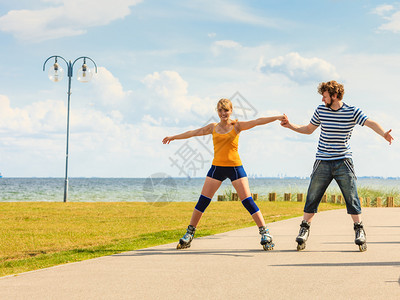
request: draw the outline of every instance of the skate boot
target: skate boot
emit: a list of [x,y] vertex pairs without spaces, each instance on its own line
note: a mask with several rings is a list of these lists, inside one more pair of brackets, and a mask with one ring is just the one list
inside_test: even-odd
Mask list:
[[178,246],[177,244],[177,249],[184,249],[189,248],[194,237],[194,234],[196,229],[194,226],[190,225],[189,225],[185,234],[179,241]]
[[259,232],[261,236],[261,241],[260,243],[265,251],[273,250],[274,244],[272,235],[270,235],[269,231],[270,230],[265,227],[267,226],[261,226],[263,227],[259,227]]
[[308,238],[310,230],[310,223],[309,223],[306,221],[304,219],[300,225],[300,230],[298,235],[296,238],[296,242],[298,243],[297,247],[297,251],[299,251],[304,250],[306,246],[306,242]]
[[363,252],[367,250],[366,238],[366,235],[362,222],[358,223],[354,223],[355,239],[355,245],[356,243],[359,247],[359,249],[362,253]]

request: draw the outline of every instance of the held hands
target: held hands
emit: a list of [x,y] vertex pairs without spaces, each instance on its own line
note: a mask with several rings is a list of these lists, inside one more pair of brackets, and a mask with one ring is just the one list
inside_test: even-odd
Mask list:
[[287,116],[284,114],[283,113],[283,117],[280,119],[281,123],[280,122],[281,126],[288,128],[290,124],[290,123]]
[[394,139],[391,135],[390,133],[392,130],[391,128],[389,131],[385,132],[383,136],[389,143],[390,146],[391,144]]
[[277,118],[277,120],[281,121],[281,122],[286,118],[287,120],[287,117],[284,113],[283,115],[279,115]]

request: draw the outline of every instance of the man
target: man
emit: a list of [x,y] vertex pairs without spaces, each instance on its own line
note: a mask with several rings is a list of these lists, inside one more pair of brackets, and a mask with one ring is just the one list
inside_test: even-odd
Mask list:
[[348,214],[350,214],[354,223],[355,237],[355,242],[359,247],[360,251],[366,251],[366,236],[361,219],[361,207],[356,185],[356,176],[354,170],[349,142],[353,129],[356,124],[369,127],[391,144],[394,138],[390,135],[391,130],[385,132],[381,126],[376,122],[368,118],[359,108],[348,105],[343,102],[344,89],[343,85],[333,81],[321,83],[318,88],[318,92],[322,95],[322,101],[324,104],[317,107],[311,120],[308,125],[301,126],[291,123],[287,118],[280,122],[282,126],[291,129],[296,132],[304,134],[311,134],[321,124],[321,132],[317,149],[316,158],[310,180],[304,212],[303,220],[300,226],[299,234],[296,239],[298,251],[305,249],[305,243],[309,235],[311,222],[313,217],[317,211],[320,201],[331,181],[335,179],[339,186],[345,199]]

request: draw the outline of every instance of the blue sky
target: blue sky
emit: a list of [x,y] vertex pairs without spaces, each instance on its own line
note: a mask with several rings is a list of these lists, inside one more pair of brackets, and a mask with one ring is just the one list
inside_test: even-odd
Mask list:
[[[356,171],[359,176],[400,176],[400,154],[397,137],[400,128],[398,90],[400,76],[400,3],[392,1],[238,1],[206,0],[202,1],[100,0],[0,0],[0,42],[2,46],[0,64],[0,172],[9,177],[64,177],[65,158],[67,79],[54,84],[41,69],[48,56],[59,55],[70,61],[82,56],[90,56],[98,64],[98,73],[90,83],[80,83],[75,79],[80,62],[75,65],[71,98],[70,177],[147,177],[159,172],[174,176],[204,177],[211,163],[212,144],[208,138],[174,141],[168,145],[161,144],[163,137],[194,129],[216,120],[215,105],[220,98],[233,97],[237,117],[242,120],[284,113],[296,124],[308,124],[314,110],[322,102],[316,88],[320,82],[334,79],[345,85],[344,102],[360,107],[367,116],[381,124],[385,130],[392,129],[395,142],[390,146],[369,128],[356,126],[351,141]],[[273,123],[241,133],[239,152],[249,176],[309,176],[314,159],[320,129],[310,136],[300,135]]]

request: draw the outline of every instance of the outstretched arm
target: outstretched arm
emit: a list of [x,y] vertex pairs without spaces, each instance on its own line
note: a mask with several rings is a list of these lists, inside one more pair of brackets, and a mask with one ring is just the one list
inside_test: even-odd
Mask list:
[[285,117],[281,122],[281,124],[283,127],[288,128],[296,132],[303,134],[311,134],[319,127],[310,123],[307,125],[297,125],[289,122],[289,121],[286,115],[284,115]]
[[263,125],[270,123],[277,120],[281,120],[281,121],[285,118],[284,115],[278,115],[280,116],[264,117],[249,121],[242,121],[238,122],[238,127],[239,131],[247,130],[252,128],[256,126]]
[[373,130],[378,134],[380,135],[391,144],[394,139],[393,138],[390,133],[393,130],[389,129],[391,130],[385,132],[383,128],[375,121],[368,119],[367,119],[364,124],[365,125]]
[[188,131],[184,133],[172,136],[168,136],[163,139],[163,144],[168,144],[172,141],[178,139],[187,139],[196,136],[200,136],[204,135],[211,134],[213,129],[215,125],[212,123],[211,123],[206,126],[194,130]]

